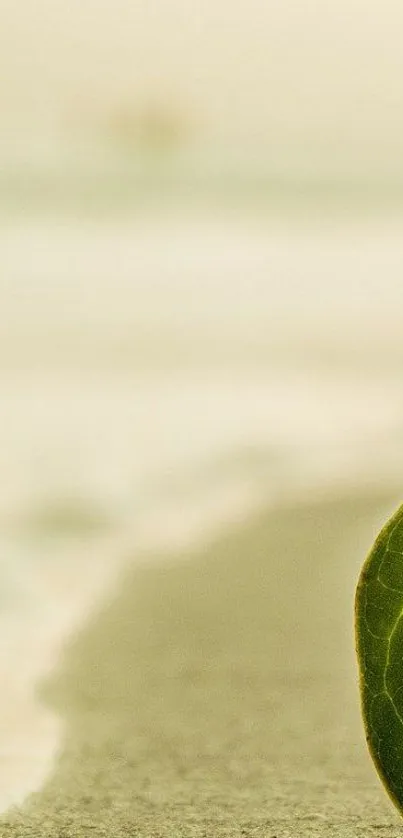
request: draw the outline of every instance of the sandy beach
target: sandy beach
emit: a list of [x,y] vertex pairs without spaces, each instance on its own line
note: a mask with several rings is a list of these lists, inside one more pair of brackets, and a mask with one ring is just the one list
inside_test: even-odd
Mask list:
[[398,823],[376,780],[363,743],[353,647],[352,606],[359,568],[380,526],[401,500],[403,437],[401,384],[401,270],[403,254],[399,216],[366,223],[339,220],[327,229],[317,221],[281,222],[259,210],[245,219],[204,215],[83,219],[63,217],[11,220],[3,231],[6,277],[0,292],[2,323],[0,458],[0,677],[2,684],[0,723],[0,835],[73,837],[89,834],[116,836],[276,836],[387,834]]
[[382,525],[402,500],[403,447],[402,336],[403,286],[403,195],[401,93],[401,5],[394,0],[363,12],[362,3],[219,3],[54,2],[39,0],[33,6],[4,3],[0,140],[0,838],[372,838],[395,837],[400,821],[379,784],[365,747],[354,650],[353,609],[356,582],[365,557]]
[[0,828],[2,837],[137,836],[144,838],[215,836],[281,838],[322,836],[342,838],[396,835],[399,820],[377,779],[366,751],[360,717],[353,645],[352,613],[355,581],[362,560],[380,524],[400,500],[394,493],[365,493],[280,508],[256,515],[190,556],[185,550],[161,562],[128,571],[114,600],[106,604],[68,644],[57,668],[40,687],[41,699],[65,721],[63,748],[52,775],[43,789],[3,817]]

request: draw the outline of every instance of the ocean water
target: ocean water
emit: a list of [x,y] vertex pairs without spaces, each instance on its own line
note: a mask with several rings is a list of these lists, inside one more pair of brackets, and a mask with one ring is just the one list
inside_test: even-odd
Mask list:
[[0,766],[0,808],[19,802],[44,782],[63,743],[63,724],[37,698],[38,683],[58,661],[64,645],[116,583],[124,564],[167,559],[177,551],[212,538],[222,526],[231,526],[262,505],[286,503],[313,495],[400,485],[403,462],[403,422],[401,318],[403,303],[403,240],[398,216],[364,219],[279,219],[260,210],[242,215],[184,212],[87,219],[69,216],[16,218],[3,225],[0,237],[4,275],[0,283],[1,395],[0,452],[0,660],[2,691]]

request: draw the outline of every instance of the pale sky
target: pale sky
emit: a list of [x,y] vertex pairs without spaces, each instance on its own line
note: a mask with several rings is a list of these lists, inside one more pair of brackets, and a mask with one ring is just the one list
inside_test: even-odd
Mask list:
[[115,108],[150,99],[168,103],[185,113],[199,136],[208,144],[235,149],[260,149],[279,168],[291,165],[308,169],[322,165],[348,171],[357,166],[382,172],[402,170],[403,124],[403,4],[394,0],[340,0],[331,3],[324,0],[185,0],[19,0],[0,0],[0,101],[3,115],[1,133],[25,123],[33,133],[52,130],[76,118],[78,125],[81,112],[107,113]]

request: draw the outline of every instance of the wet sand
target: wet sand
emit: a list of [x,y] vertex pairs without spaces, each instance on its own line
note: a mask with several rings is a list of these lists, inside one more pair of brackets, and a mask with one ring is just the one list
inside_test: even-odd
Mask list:
[[385,795],[367,755],[359,712],[352,621],[354,587],[361,563],[382,522],[399,503],[400,497],[384,494],[350,495],[261,513],[192,555],[180,555],[128,572],[115,599],[104,606],[70,643],[53,675],[41,687],[42,700],[61,716],[65,725],[63,749],[50,782],[21,808],[4,815],[0,823],[1,838],[64,838],[87,835],[150,838],[252,838],[396,836],[401,821]]

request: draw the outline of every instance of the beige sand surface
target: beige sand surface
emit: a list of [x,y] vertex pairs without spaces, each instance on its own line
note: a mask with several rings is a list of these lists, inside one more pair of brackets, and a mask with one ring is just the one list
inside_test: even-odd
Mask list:
[[193,556],[173,556],[171,561],[130,571],[114,601],[106,605],[66,650],[62,663],[42,687],[42,696],[64,719],[66,730],[63,752],[49,783],[20,809],[2,818],[1,837],[136,836],[147,838],[228,838],[261,838],[380,836],[398,836],[401,822],[379,783],[366,752],[359,712],[353,646],[352,613],[355,580],[361,561],[380,524],[400,499],[384,495],[350,496],[268,512],[239,527]]

